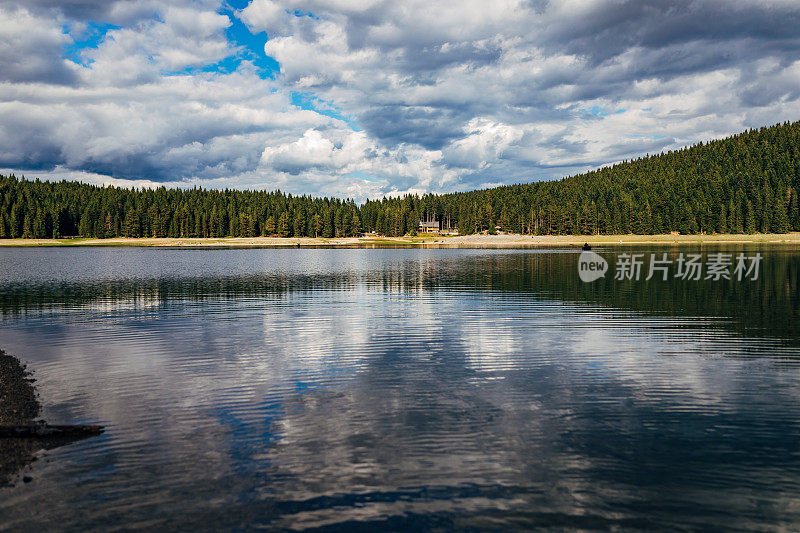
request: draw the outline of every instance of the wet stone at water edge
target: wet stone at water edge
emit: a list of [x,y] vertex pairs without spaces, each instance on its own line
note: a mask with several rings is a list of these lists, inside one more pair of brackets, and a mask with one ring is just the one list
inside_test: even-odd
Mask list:
[[39,415],[41,408],[36,396],[33,384],[34,380],[26,370],[25,366],[20,363],[18,359],[0,350],[0,425],[5,426],[32,424],[35,418]]
[[[18,359],[0,350],[0,426],[32,425],[40,412],[41,408],[36,396],[33,384],[33,380]],[[31,439],[0,439],[0,485],[7,485],[18,471],[35,460],[35,453],[39,448],[38,444]]]
[[[41,411],[41,406],[37,398],[33,384],[35,380],[30,375],[25,366],[16,358],[0,350],[0,486],[13,484],[15,478],[23,468],[35,461],[39,451],[55,448],[100,432],[103,429],[95,426],[48,426],[36,420]],[[25,483],[32,481],[32,477],[27,475],[22,478]]]

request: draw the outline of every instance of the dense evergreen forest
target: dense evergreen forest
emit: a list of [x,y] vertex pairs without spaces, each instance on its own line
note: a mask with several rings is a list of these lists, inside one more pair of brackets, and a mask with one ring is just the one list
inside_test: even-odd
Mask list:
[[555,181],[513,185],[463,193],[415,195],[370,201],[358,207],[352,200],[287,195],[281,192],[189,189],[132,189],[96,186],[68,181],[36,181],[0,176],[0,238],[120,237],[324,236],[353,236],[365,231],[397,236],[415,232],[420,220],[434,218],[448,222],[463,234],[497,230],[530,234],[572,234],[737,233],[800,231],[800,122],[789,122],[678,150],[642,158]]

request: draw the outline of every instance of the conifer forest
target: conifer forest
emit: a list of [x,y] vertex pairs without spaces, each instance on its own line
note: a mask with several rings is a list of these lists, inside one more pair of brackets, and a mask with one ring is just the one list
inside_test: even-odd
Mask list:
[[513,233],[543,235],[749,233],[782,233],[800,230],[800,122],[787,123],[751,130],[727,138],[620,163],[559,180],[533,182],[465,192],[403,196],[370,200],[360,205],[351,200],[297,196],[280,192],[230,190],[103,187],[71,181],[33,181],[13,176],[0,176],[0,238],[125,237],[346,237],[372,232],[392,237],[415,233],[421,220],[438,220],[462,234],[502,231]]

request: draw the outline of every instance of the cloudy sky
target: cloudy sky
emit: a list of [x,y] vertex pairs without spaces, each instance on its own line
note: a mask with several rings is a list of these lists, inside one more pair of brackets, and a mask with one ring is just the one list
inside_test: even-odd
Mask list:
[[665,1],[661,0],[187,0],[0,0],[0,169],[37,176],[119,184],[279,189],[295,193],[363,198],[407,192],[443,192],[565,176],[613,162],[800,117],[800,2],[794,0]]

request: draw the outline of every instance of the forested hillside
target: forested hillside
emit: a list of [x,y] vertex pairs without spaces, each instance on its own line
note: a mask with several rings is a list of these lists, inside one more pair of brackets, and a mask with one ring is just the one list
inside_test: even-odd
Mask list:
[[368,202],[360,209],[365,227],[389,234],[399,234],[414,225],[418,213],[432,210],[456,223],[460,233],[468,234],[500,227],[505,231],[536,234],[647,234],[677,231],[683,233],[729,233],[783,232],[800,230],[799,198],[800,184],[800,121],[756,130],[677,151],[646,157],[560,180],[508,186],[469,192]]
[[348,200],[289,195],[279,192],[188,189],[131,189],[95,186],[68,181],[42,182],[0,176],[0,238],[37,238],[71,236],[104,237],[204,237],[272,235],[285,236],[351,236],[367,230],[394,236],[414,232],[420,220],[432,216],[449,221],[462,235],[500,228],[504,231],[535,234],[696,233],[743,233],[800,231],[800,121],[763,128],[673,152],[641,158],[561,180],[507,186],[484,190],[440,195],[409,196],[371,201],[359,206]]

